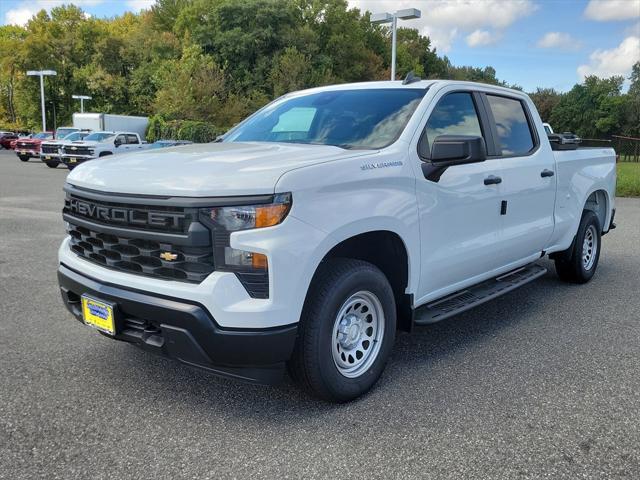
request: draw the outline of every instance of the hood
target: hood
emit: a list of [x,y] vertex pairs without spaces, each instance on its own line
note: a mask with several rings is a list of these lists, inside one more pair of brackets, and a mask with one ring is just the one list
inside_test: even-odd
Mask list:
[[290,170],[334,160],[373,154],[372,150],[347,150],[332,146],[274,143],[251,142],[247,143],[212,143],[148,150],[141,152],[107,157],[83,163],[74,169],[67,178],[68,182],[76,186],[115,193],[192,197],[267,194],[274,193],[275,186],[281,175]]
[[95,141],[91,141],[77,140],[79,141],[74,141],[68,142],[70,141],[64,142],[70,145],[84,146],[91,147],[96,145],[100,142]]

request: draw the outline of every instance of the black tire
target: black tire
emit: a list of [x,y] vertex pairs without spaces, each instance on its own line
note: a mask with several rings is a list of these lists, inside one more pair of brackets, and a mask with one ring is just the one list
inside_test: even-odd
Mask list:
[[[376,266],[360,260],[337,258],[323,262],[314,276],[303,310],[293,355],[288,364],[289,371],[294,380],[312,395],[331,402],[347,402],[364,394],[375,384],[384,369],[394,343],[396,327],[396,310],[393,290],[386,277]],[[381,340],[369,342],[370,353],[365,350],[364,357],[358,357],[361,370],[351,375],[358,375],[350,378],[341,373],[333,353],[333,348],[338,346],[337,337],[332,340],[339,312],[345,307],[347,301],[357,302],[354,296],[362,294],[371,295],[372,305],[383,313],[384,318],[377,320],[378,330],[382,324],[384,328]],[[355,327],[361,339],[370,330],[367,326],[370,316],[365,313],[360,324],[367,328]],[[362,316],[364,307],[355,302],[352,313],[356,311]]]
[[23,162],[25,162],[29,161],[30,157],[29,156],[19,155],[18,154],[18,158]]
[[[577,234],[571,247],[566,252],[561,252],[555,256],[555,266],[557,274],[563,281],[581,284],[588,282],[593,276],[597,268],[601,249],[601,228],[599,220],[596,214],[586,209],[583,213]],[[586,252],[587,260],[583,258]],[[586,243],[584,237],[588,237]]]
[[47,161],[44,163],[48,166],[46,167],[52,168],[54,169],[58,167],[59,163],[60,162],[54,161]]

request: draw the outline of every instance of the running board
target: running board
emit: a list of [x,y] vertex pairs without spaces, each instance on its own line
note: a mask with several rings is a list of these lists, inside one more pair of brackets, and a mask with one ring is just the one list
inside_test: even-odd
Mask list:
[[414,315],[414,325],[425,325],[437,322],[463,312],[483,303],[507,293],[544,275],[548,269],[533,263],[523,267],[457,292],[440,299],[417,308]]

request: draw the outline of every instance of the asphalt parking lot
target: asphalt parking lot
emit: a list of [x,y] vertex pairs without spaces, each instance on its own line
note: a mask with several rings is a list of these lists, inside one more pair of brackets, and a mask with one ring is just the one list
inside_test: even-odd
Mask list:
[[174,478],[483,478],[640,478],[640,199],[618,199],[617,230],[605,237],[598,273],[591,283],[581,286],[562,284],[551,270],[544,278],[495,301],[440,324],[399,335],[390,364],[378,385],[366,397],[345,406],[328,405],[308,398],[287,381],[282,387],[260,387],[223,380],[103,337],[72,319],[61,303],[56,282],[57,248],[64,234],[60,213],[66,169],[52,170],[34,160],[23,164],[10,152],[0,150],[0,479]]

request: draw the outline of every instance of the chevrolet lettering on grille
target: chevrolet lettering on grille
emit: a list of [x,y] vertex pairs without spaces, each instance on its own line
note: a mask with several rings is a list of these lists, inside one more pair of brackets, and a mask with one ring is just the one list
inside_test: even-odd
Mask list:
[[184,214],[148,211],[119,207],[111,207],[73,198],[70,198],[68,205],[69,211],[83,217],[86,217],[104,221],[134,225],[163,227],[180,228],[184,219],[187,217]]

